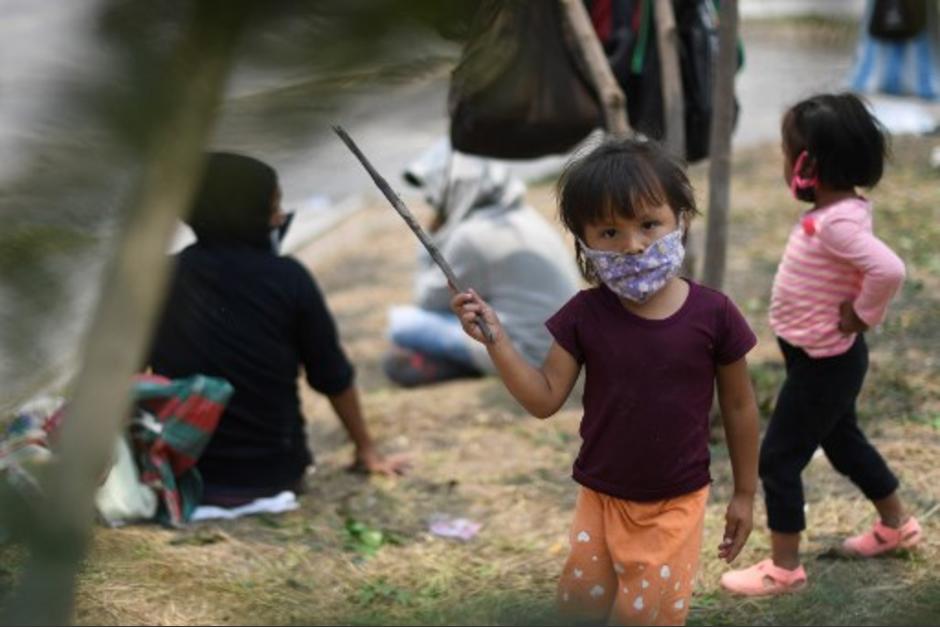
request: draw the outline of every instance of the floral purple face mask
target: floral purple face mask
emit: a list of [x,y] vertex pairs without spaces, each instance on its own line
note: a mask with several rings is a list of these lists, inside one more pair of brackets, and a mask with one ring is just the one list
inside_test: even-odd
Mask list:
[[620,296],[633,302],[642,303],[664,286],[667,281],[679,273],[685,256],[685,249],[682,242],[684,229],[681,227],[655,241],[644,252],[635,254],[603,251],[589,248],[579,240],[584,254],[591,262],[599,278],[613,291]]

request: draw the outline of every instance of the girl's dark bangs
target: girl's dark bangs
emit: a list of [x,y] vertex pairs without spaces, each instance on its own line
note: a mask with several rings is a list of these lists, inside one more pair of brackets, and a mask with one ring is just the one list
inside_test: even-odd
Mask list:
[[644,159],[612,159],[611,169],[605,177],[599,205],[602,219],[606,220],[618,216],[629,219],[635,219],[641,216],[650,208],[660,206],[667,203],[665,192],[652,165]]
[[632,219],[643,213],[648,208],[666,204],[666,194],[650,164],[641,159],[609,159],[603,162],[595,163],[593,168],[585,168],[580,172],[571,174],[564,183],[562,198],[562,208],[579,228],[592,223],[606,222],[616,216]]

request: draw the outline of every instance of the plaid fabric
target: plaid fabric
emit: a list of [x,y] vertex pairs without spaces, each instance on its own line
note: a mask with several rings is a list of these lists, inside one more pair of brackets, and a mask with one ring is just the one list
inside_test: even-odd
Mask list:
[[161,498],[161,509],[157,516],[163,523],[173,526],[180,526],[188,520],[201,499],[202,482],[195,464],[213,434],[228,400],[233,392],[232,386],[223,379],[197,375],[188,378],[172,380],[154,375],[140,375],[135,378],[134,392],[137,408],[129,429],[136,459],[141,472],[141,480],[156,490]]

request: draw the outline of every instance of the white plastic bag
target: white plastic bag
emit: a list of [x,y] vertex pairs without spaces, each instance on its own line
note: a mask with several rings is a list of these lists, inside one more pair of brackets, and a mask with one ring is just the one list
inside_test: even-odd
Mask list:
[[114,458],[115,462],[105,482],[98,490],[95,501],[98,513],[107,524],[113,527],[135,521],[152,519],[156,513],[158,503],[157,496],[154,490],[141,482],[138,470],[129,446],[124,437],[119,437],[115,445]]

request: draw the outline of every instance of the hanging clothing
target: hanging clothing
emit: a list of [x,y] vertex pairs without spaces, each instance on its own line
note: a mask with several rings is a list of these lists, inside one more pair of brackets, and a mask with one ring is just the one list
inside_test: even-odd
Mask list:
[[940,98],[940,48],[937,43],[940,30],[936,3],[926,3],[926,25],[908,37],[896,39],[879,38],[872,34],[872,22],[876,15],[878,0],[868,0],[849,82],[852,90],[865,93],[882,93],[901,96],[908,95],[932,101]]
[[[595,31],[602,44],[613,74],[624,92],[630,125],[635,131],[655,140],[663,140],[666,124],[662,91],[662,74],[656,26],[655,5],[653,0],[589,0],[587,4]],[[718,3],[714,0],[672,0],[677,34],[679,67],[683,102],[686,145],[685,159],[691,163],[707,158],[709,154],[714,66],[718,53]],[[743,46],[739,38],[737,46],[739,70],[744,64]],[[739,107],[735,98],[735,121]]]

